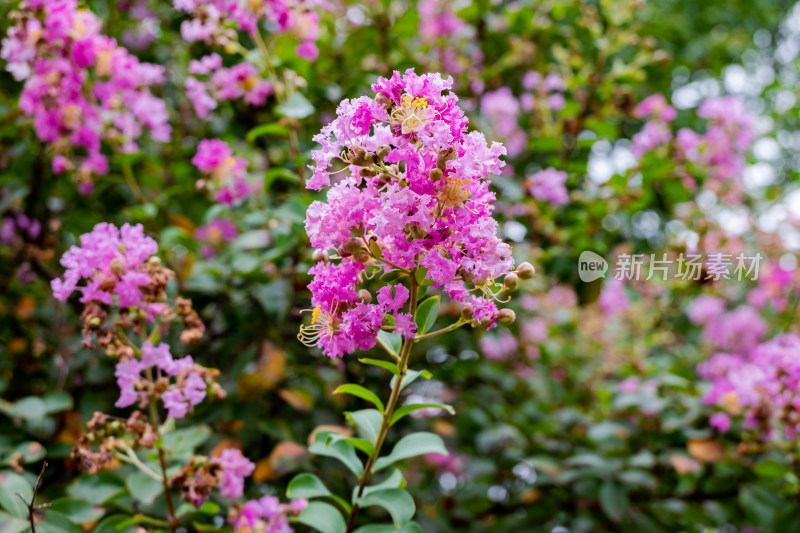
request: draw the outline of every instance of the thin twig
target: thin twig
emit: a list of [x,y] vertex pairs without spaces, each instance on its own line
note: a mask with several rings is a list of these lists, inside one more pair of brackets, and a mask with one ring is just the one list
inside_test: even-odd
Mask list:
[[53,503],[46,503],[38,505],[35,505],[35,500],[38,493],[45,470],[48,465],[48,463],[44,460],[42,467],[32,494],[31,500],[29,503],[20,492],[16,492],[16,493],[20,499],[24,502],[28,510],[29,521],[32,533],[36,533],[35,525],[34,512],[46,508],[51,507]]

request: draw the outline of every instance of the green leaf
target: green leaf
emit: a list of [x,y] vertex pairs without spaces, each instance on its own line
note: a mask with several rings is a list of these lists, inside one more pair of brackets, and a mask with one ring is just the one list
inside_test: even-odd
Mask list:
[[16,517],[26,519],[28,516],[28,511],[26,506],[16,493],[19,492],[29,503],[31,500],[33,489],[31,485],[25,477],[12,471],[0,471],[0,506]]
[[599,491],[598,497],[600,505],[605,514],[613,521],[618,522],[622,519],[626,512],[629,504],[627,494],[624,488],[620,485],[609,480],[604,482]]
[[320,479],[315,475],[308,473],[301,473],[293,478],[288,485],[286,493],[287,497],[293,499],[310,499],[322,497],[330,497],[345,509],[349,513],[352,507],[342,498],[331,493]]
[[100,519],[105,514],[105,509],[86,500],[67,497],[69,498],[60,498],[53,501],[51,506],[48,510],[48,515],[50,511],[55,511],[67,516],[72,521],[76,523],[81,523],[93,521]]
[[0,511],[0,533],[21,533],[30,530],[28,519],[19,518],[5,512]]
[[300,499],[298,498],[309,499],[330,495],[331,493],[320,479],[316,475],[308,473],[301,473],[293,478],[289,483],[286,492],[287,497],[291,499]]
[[427,432],[417,432],[405,436],[396,443],[391,453],[387,456],[379,458],[375,463],[373,470],[375,472],[379,471],[401,460],[429,453],[440,453],[448,456],[448,453],[441,438],[437,435]]
[[75,498],[82,499],[99,504],[103,504],[122,493],[125,489],[123,480],[115,474],[106,470],[95,475],[85,475],[77,479],[68,487],[67,491],[68,495]]
[[354,533],[423,533],[423,531],[417,523],[413,522],[406,523],[406,525],[399,529],[392,525],[380,524],[372,524],[360,527]]
[[21,418],[29,420],[37,420],[43,418],[47,413],[47,404],[41,398],[35,397],[27,397],[15,402],[10,402],[0,401],[0,411],[2,411],[12,418]]
[[354,384],[345,384],[338,387],[334,392],[334,394],[349,394],[366,400],[372,403],[382,412],[384,411],[384,405],[377,395],[360,385]]
[[312,500],[297,518],[296,521],[313,528],[317,530],[321,533],[343,533],[346,529],[346,525],[344,519],[338,510],[329,504]]
[[0,449],[0,464],[8,465],[12,460],[18,463],[25,464],[37,462],[44,458],[46,454],[45,448],[38,442],[32,441],[21,443],[13,447],[9,448]]
[[347,438],[343,440],[348,444],[363,452],[368,456],[371,456],[375,450],[373,444],[370,440],[365,439],[353,438]]
[[220,510],[220,506],[217,504],[209,500],[204,503],[198,510],[201,513],[206,514],[213,515],[217,514]]
[[196,426],[170,431],[163,436],[163,446],[178,457],[189,457],[194,454],[195,449],[204,443],[211,435],[210,427],[203,425]]
[[44,520],[41,522],[36,524],[36,529],[37,533],[83,533],[83,529],[76,524],[72,522],[68,516],[59,512],[47,510],[44,516]]
[[[427,370],[418,371],[409,369],[406,372],[406,374],[401,383],[401,390],[407,387],[417,379],[421,377],[425,379],[430,379],[433,375]],[[394,388],[396,377],[391,380],[390,387]]]
[[136,471],[127,477],[126,482],[126,486],[131,494],[135,499],[148,505],[153,503],[157,497],[163,493],[163,483],[150,477],[141,471]]
[[355,423],[373,443],[375,442],[382,422],[383,416],[380,411],[373,409],[365,409],[346,413],[347,417]]
[[65,392],[53,393],[45,395],[42,399],[44,403],[47,414],[50,414],[69,410],[73,408],[73,401],[72,396]]
[[378,332],[377,338],[379,343],[385,351],[398,358],[402,347],[402,336],[382,330]]
[[278,180],[284,180],[293,183],[300,183],[300,178],[296,172],[282,167],[268,169],[265,173],[263,185],[263,190],[268,191],[273,183]]
[[390,421],[390,425],[394,425],[398,420],[411,413],[420,409],[429,408],[434,408],[443,409],[452,415],[456,413],[453,407],[447,404],[422,403],[420,404],[412,404],[403,406],[395,411]]
[[328,438],[330,434],[336,432],[325,431],[317,433],[315,441],[309,448],[309,452],[319,455],[335,458],[341,462],[353,473],[357,476],[360,476],[363,470],[363,465],[356,454],[355,448],[348,444],[342,440],[337,440],[328,444]]
[[255,127],[248,131],[245,136],[245,140],[249,143],[251,143],[258,138],[265,135],[269,135],[288,136],[289,132],[288,128],[278,123],[267,123]]
[[395,375],[399,375],[399,368],[394,364],[390,362],[381,360],[366,358],[362,358],[358,360],[364,364],[381,367],[391,372]]
[[396,488],[378,490],[361,497],[358,502],[360,507],[378,506],[383,507],[391,516],[396,527],[402,527],[413,518],[416,510],[414,500],[408,492],[402,489]]
[[418,327],[417,334],[421,335],[430,330],[435,323],[439,313],[441,296],[437,295],[428,298],[419,305],[416,313],[414,319]]
[[[362,496],[364,496],[376,491],[391,488],[404,488],[406,484],[404,477],[399,469],[393,469],[387,478],[377,484],[365,487]],[[353,492],[353,500],[356,500],[357,491],[357,487],[354,487]]]
[[98,524],[95,527],[92,531],[92,533],[134,533],[135,529],[131,526],[123,527],[123,524],[128,521],[129,517],[124,515],[114,515],[104,519]]
[[276,108],[277,113],[283,116],[296,119],[302,119],[308,117],[314,112],[315,108],[304,95],[298,92],[294,92],[284,103]]

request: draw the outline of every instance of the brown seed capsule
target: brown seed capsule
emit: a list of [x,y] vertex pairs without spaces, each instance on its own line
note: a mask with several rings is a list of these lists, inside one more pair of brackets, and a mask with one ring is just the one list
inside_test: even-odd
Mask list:
[[531,263],[527,262],[522,262],[517,268],[516,272],[518,277],[522,279],[529,279],[533,277],[535,273],[535,269]]
[[364,149],[358,146],[351,146],[348,150],[350,163],[359,166],[367,166],[366,155],[367,155]]
[[473,318],[474,312],[473,308],[471,304],[467,303],[462,307],[461,314],[461,319],[465,321],[469,321]]
[[498,320],[501,324],[508,325],[513,324],[516,319],[516,316],[514,311],[508,308],[504,308],[499,311],[498,316]]
[[443,176],[443,174],[442,170],[436,168],[430,171],[430,178],[432,181],[436,181],[440,180]]

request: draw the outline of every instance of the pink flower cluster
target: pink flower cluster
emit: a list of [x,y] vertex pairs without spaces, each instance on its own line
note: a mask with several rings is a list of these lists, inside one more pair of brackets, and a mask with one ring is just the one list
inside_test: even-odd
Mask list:
[[169,345],[162,343],[155,346],[148,341],[144,343],[141,349],[141,359],[134,358],[122,360],[117,363],[115,374],[121,393],[115,406],[121,408],[130,406],[135,403],[146,404],[148,399],[148,393],[136,385],[143,379],[142,371],[152,371],[154,379],[171,376],[179,379],[161,394],[161,399],[168,412],[168,416],[179,419],[185,417],[191,407],[199,404],[207,395],[207,384],[200,374],[193,371],[194,363],[193,358],[188,355],[179,359],[173,359]]
[[635,114],[639,117],[648,119],[641,131],[635,134],[632,139],[631,153],[638,158],[655,149],[670,142],[672,134],[669,124],[678,116],[675,108],[669,105],[662,94],[654,94],[644,99],[635,109]]
[[748,293],[747,300],[750,305],[757,309],[762,309],[769,304],[776,311],[781,312],[785,310],[792,294],[798,292],[798,285],[795,281],[797,271],[785,270],[775,263],[767,264],[767,266],[764,271],[759,277],[757,287]]
[[[64,301],[76,290],[81,292],[81,303],[94,301],[110,305],[115,303],[120,307],[142,307],[150,319],[164,308],[162,303],[145,303],[140,287],[150,284],[151,277],[142,271],[147,260],[157,252],[157,243],[145,235],[141,224],[134,226],[126,224],[120,229],[110,223],[98,223],[90,233],[80,235],[80,247],[72,246],[62,257],[60,262],[66,269],[63,279],[54,279],[51,283],[54,295],[59,300]],[[86,280],[86,284],[82,286],[78,285],[82,280]]]
[[215,250],[224,244],[232,241],[238,234],[237,229],[233,222],[222,218],[217,218],[204,225],[197,228],[194,233],[194,237],[205,244],[200,251],[200,255],[205,258],[209,258],[215,256]]
[[243,456],[240,450],[233,448],[229,448],[222,451],[220,456],[211,460],[212,463],[216,463],[222,467],[222,474],[220,486],[220,493],[223,497],[230,498],[234,498],[241,497],[244,492],[244,479],[252,474],[255,468],[255,464],[247,458]]
[[[216,109],[218,102],[243,98],[248,104],[258,107],[264,105],[268,96],[273,93],[273,87],[269,82],[259,77],[256,67],[246,61],[229,68],[223,68],[221,56],[215,53],[203,57],[199,60],[191,60],[189,67],[189,73],[195,75],[187,77],[185,84],[186,93],[199,117],[206,118],[212,110]],[[206,76],[207,80],[202,80],[195,76]]]
[[463,19],[456,15],[452,3],[441,0],[420,0],[417,6],[420,20],[419,30],[421,35],[426,41],[431,42],[441,39],[447,39],[456,36],[466,25]]
[[564,171],[559,171],[554,168],[550,167],[534,174],[528,178],[528,190],[533,197],[539,200],[548,202],[555,207],[561,206],[569,203],[569,195],[566,187],[567,173]]
[[750,350],[758,344],[767,332],[767,325],[756,310],[747,305],[742,305],[732,311],[724,312],[725,305],[723,301],[706,295],[702,295],[692,302],[687,309],[687,315],[694,324],[703,325],[703,339],[722,350]]
[[706,404],[721,407],[724,411],[711,416],[710,424],[721,432],[726,432],[731,426],[731,416],[743,415],[743,428],[757,430],[768,440],[776,440],[782,436],[788,439],[795,439],[800,431],[800,336],[793,334],[785,334],[740,353],[717,353],[697,368],[701,377],[711,382],[711,387],[704,399]]
[[545,103],[544,107],[555,112],[557,112],[564,108],[566,101],[564,95],[566,89],[566,85],[562,77],[558,74],[554,72],[549,73],[544,77],[539,73],[535,71],[529,71],[523,76],[522,85],[527,92],[523,93],[520,98],[521,107],[525,111],[532,111],[536,106],[537,100]]
[[207,189],[214,193],[216,201],[222,204],[230,206],[250,193],[252,188],[245,177],[247,163],[246,159],[234,157],[230,146],[225,142],[219,139],[205,139],[199,142],[196,154],[192,159],[192,163],[204,174],[204,179],[197,182],[198,189]]
[[479,347],[482,353],[490,360],[504,360],[509,358],[516,353],[519,346],[517,341],[513,334],[505,331],[495,336],[487,334],[482,336],[479,342]]
[[12,15],[16,20],[3,40],[0,56],[7,61],[6,69],[18,80],[25,81],[19,104],[21,110],[32,118],[37,135],[59,154],[51,162],[56,173],[76,169],[82,192],[92,192],[92,175],[102,175],[108,173],[108,161],[101,151],[101,141],[110,142],[123,152],[131,153],[139,150],[137,142],[146,129],[154,141],[167,142],[172,134],[165,103],[151,93],[150,86],[163,81],[164,67],[141,62],[111,38],[100,34],[101,22],[91,11],[77,8],[77,0],[23,0],[20,11]]
[[491,124],[493,132],[504,141],[509,157],[514,157],[520,154],[526,146],[527,137],[518,124],[520,112],[520,103],[514,96],[510,88],[502,87],[497,90],[485,93],[481,98],[480,107],[482,116]]
[[304,499],[296,499],[287,504],[282,504],[277,497],[265,496],[257,500],[251,500],[246,503],[236,517],[229,520],[234,526],[234,531],[240,532],[263,531],[271,533],[290,533],[294,531],[290,526],[288,520],[289,514],[299,515],[309,503]]
[[[434,287],[443,287],[452,300],[468,304],[476,321],[491,327],[499,314],[491,288],[495,279],[507,274],[514,266],[510,247],[497,238],[497,223],[491,216],[495,194],[489,191],[489,175],[500,171],[504,163],[498,158],[506,152],[500,143],[488,144],[481,132],[467,132],[467,121],[451,90],[453,80],[437,74],[416,75],[411,68],[402,75],[396,71],[390,79],[381,78],[372,86],[377,98],[364,97],[343,101],[337,109],[337,117],[313,139],[323,146],[311,153],[316,163],[306,186],[317,190],[328,187],[327,202],[314,201],[307,211],[306,228],[312,245],[323,259],[309,271],[316,278],[310,283],[314,313],[311,326],[306,327],[300,338],[310,345],[320,344],[325,354],[334,357],[373,346],[386,317],[395,332],[413,338],[416,326],[404,308],[410,296],[403,285],[387,286],[378,291],[378,304],[371,303],[371,295],[358,291],[368,263],[385,269],[422,270]],[[335,250],[342,259],[336,264],[326,258],[329,250]],[[333,172],[334,160],[341,168]]]
[[181,32],[184,39],[190,42],[200,41],[223,46],[237,41],[236,35],[230,28],[247,32],[252,35],[258,31],[258,24],[264,21],[274,32],[291,34],[301,41],[296,48],[296,52],[299,57],[312,61],[318,57],[318,51],[315,42],[319,35],[319,16],[311,9],[324,8],[329,4],[324,0],[253,0],[246,2],[235,0],[174,0],[175,8],[191,15],[192,19],[182,23]]
[[699,134],[687,128],[679,130],[677,136],[677,144],[688,160],[708,168],[709,176],[715,179],[724,180],[741,176],[746,162],[746,154],[755,139],[756,117],[747,111],[744,101],[734,96],[710,98],[702,102],[697,111],[698,116],[708,120],[708,126],[705,134]]

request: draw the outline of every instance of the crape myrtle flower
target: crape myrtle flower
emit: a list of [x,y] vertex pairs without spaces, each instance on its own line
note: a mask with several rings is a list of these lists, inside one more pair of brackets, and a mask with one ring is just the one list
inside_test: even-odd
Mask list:
[[223,67],[222,57],[215,53],[190,62],[189,73],[193,75],[188,77],[185,82],[186,92],[199,118],[207,118],[211,111],[215,109],[220,101],[243,99],[249,104],[255,107],[259,107],[265,104],[267,97],[273,93],[273,88],[271,83],[261,78],[255,66],[247,62],[239,63],[229,68]]
[[554,208],[563,205],[568,204],[570,200],[568,191],[566,187],[567,173],[563,171],[556,170],[555,168],[550,167],[534,174],[527,179],[528,190],[533,197],[539,200],[550,203]]
[[181,490],[181,498],[199,509],[208,499],[212,490],[218,486],[220,495],[226,498],[237,498],[243,495],[245,478],[251,475],[255,468],[255,464],[243,455],[240,450],[233,448],[226,448],[217,457],[193,456],[185,467],[174,474],[170,480],[170,486]]
[[258,32],[258,24],[263,23],[272,32],[292,35],[300,41],[294,50],[298,56],[311,61],[317,59],[318,51],[315,42],[319,36],[319,17],[314,9],[327,9],[330,5],[324,0],[250,0],[246,2],[239,0],[173,0],[175,8],[188,14],[193,18],[182,22],[181,33],[184,39],[189,42],[202,41],[214,45],[233,49],[238,41],[237,31],[244,31],[252,35]]
[[121,393],[115,407],[123,408],[136,404],[143,409],[151,399],[161,399],[170,417],[181,418],[207,397],[224,398],[224,392],[215,381],[219,371],[198,365],[189,355],[177,360],[172,357],[169,345],[148,340],[136,347],[125,332],[131,328],[135,334],[145,334],[147,325],[153,323],[152,336],[157,334],[169,323],[179,319],[184,330],[179,335],[185,345],[202,337],[205,328],[188,300],[181,297],[169,302],[164,288],[173,273],[161,266],[156,255],[157,243],[145,234],[141,225],[132,226],[125,224],[119,229],[110,223],[100,223],[91,232],[80,236],[80,246],[73,246],[61,257],[61,263],[66,269],[63,279],[54,279],[51,283],[55,298],[64,301],[75,291],[81,294],[83,330],[86,345],[92,347],[90,339],[94,335],[103,350],[117,360],[115,375]]
[[290,533],[294,531],[289,524],[289,516],[298,515],[308,506],[308,501],[304,499],[295,499],[286,504],[281,503],[277,497],[267,495],[259,499],[250,500],[243,505],[237,503],[230,509],[228,522],[234,526],[234,531],[243,533],[248,532],[263,531],[273,533]]
[[755,140],[757,117],[747,111],[744,100],[734,96],[725,96],[706,99],[698,106],[697,115],[709,121],[706,131],[702,135],[684,127],[677,134],[677,143],[685,158],[708,169],[709,177],[719,180],[741,177],[746,163],[746,154]]
[[726,432],[731,427],[731,417],[742,417],[742,428],[754,430],[766,440],[795,439],[800,431],[800,359],[798,355],[800,348],[800,336],[793,334],[784,334],[739,353],[717,353],[698,367],[699,375],[710,382],[711,386],[704,399],[705,404],[717,406],[724,411],[713,414],[709,424],[720,432]]
[[[497,238],[497,222],[491,217],[495,194],[489,190],[489,178],[506,164],[499,158],[507,152],[499,142],[489,143],[480,131],[467,132],[468,121],[451,91],[453,81],[438,74],[417,75],[411,68],[402,75],[395,71],[391,78],[379,78],[372,88],[376,96],[342,100],[335,119],[313,138],[322,147],[311,152],[315,163],[306,187],[316,190],[327,189],[327,202],[314,201],[307,210],[306,229],[318,261],[311,269],[311,324],[301,328],[300,339],[309,346],[319,345],[324,353],[333,358],[375,346],[378,330],[389,329],[408,339],[416,337],[416,326],[410,313],[408,290],[400,283],[380,288],[375,297],[362,285],[379,271],[414,272],[464,306],[464,320],[488,327],[513,321],[513,312],[496,307],[517,282],[510,246]],[[495,280],[506,276],[505,285]]]
[[649,96],[640,102],[633,112],[637,117],[649,119],[640,131],[633,136],[632,140],[631,153],[637,158],[641,158],[647,153],[659,147],[668,143],[672,140],[672,132],[668,125],[676,118],[677,112],[674,107],[670,106],[663,95],[658,93]]
[[164,81],[164,67],[141,62],[113,39],[100,33],[101,22],[90,10],[78,9],[76,0],[25,0],[11,16],[12,23],[0,49],[0,57],[6,61],[6,68],[17,81],[25,81],[19,103],[20,111],[31,117],[37,136],[51,147],[56,154],[52,161],[53,172],[74,171],[82,193],[90,193],[93,189],[92,177],[108,173],[108,160],[101,150],[101,144],[105,141],[121,152],[132,153],[139,151],[138,141],[147,132],[153,141],[166,142],[170,139],[171,128],[165,102],[151,93],[150,86]]
[[229,207],[248,195],[253,190],[245,177],[247,164],[246,159],[234,157],[230,146],[225,142],[219,139],[203,139],[199,144],[196,154],[192,159],[192,163],[204,174],[204,179],[197,181],[197,189],[211,191],[214,195],[216,201]]

